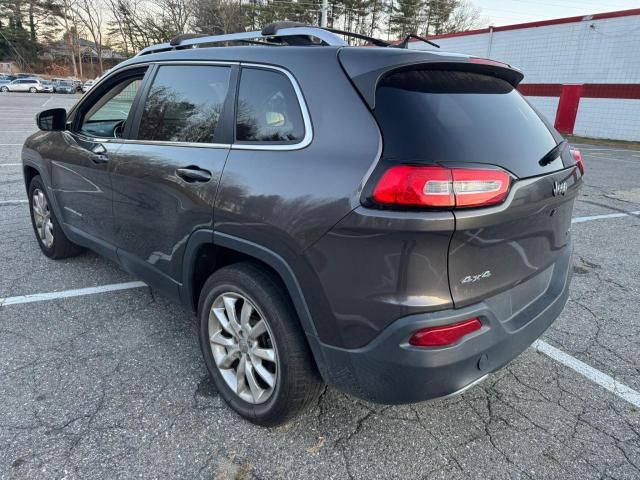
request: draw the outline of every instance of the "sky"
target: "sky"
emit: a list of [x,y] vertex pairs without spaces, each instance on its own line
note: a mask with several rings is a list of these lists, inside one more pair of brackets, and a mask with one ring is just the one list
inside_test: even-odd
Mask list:
[[481,15],[486,21],[482,24],[497,26],[528,22],[541,20],[584,15],[621,10],[640,8],[640,0],[469,0],[472,4],[481,9]]

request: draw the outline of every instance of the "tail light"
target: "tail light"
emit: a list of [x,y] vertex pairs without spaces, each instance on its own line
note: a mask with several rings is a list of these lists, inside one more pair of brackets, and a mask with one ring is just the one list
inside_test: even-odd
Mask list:
[[417,166],[402,165],[392,167],[386,171],[374,189],[373,200],[377,203],[386,205],[417,206],[439,208],[488,206],[502,203],[508,194],[511,177],[506,171],[495,169],[480,169],[448,168],[437,166]]
[[585,171],[581,153],[578,149],[572,148],[570,150],[572,155],[575,160],[578,167],[581,173],[581,176],[583,176]]
[[425,328],[415,332],[410,339],[409,343],[414,346],[429,347],[433,347],[450,345],[457,342],[465,336],[471,333],[481,329],[482,325],[478,317],[453,324],[441,326]]

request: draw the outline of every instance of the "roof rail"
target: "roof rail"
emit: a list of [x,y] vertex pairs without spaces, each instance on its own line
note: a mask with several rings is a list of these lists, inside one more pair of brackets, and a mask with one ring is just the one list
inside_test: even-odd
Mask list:
[[[186,34],[176,37],[169,42],[150,46],[140,51],[137,56],[172,50],[189,48],[207,44],[231,42],[241,42],[254,43],[258,40],[269,40],[280,39],[274,44],[303,45],[317,45],[310,39],[315,38],[322,44],[332,46],[346,46],[346,42],[337,35],[326,29],[290,22],[277,22],[268,25],[261,31],[243,32],[211,36],[204,36],[196,34]],[[267,42],[260,43],[268,44]]]

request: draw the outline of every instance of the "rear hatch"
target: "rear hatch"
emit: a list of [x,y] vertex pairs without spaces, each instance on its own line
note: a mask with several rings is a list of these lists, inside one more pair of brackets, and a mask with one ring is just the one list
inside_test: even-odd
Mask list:
[[[375,183],[393,165],[423,165],[468,170],[500,169],[509,173],[510,187],[506,196],[499,204],[463,207],[460,201],[449,207],[455,217],[455,230],[452,234],[448,255],[449,284],[454,304],[459,307],[471,304],[537,277],[518,299],[514,292],[512,311],[518,310],[544,292],[553,272],[553,265],[569,245],[572,209],[581,181],[581,173],[561,137],[527,102],[516,90],[521,74],[505,65],[479,59],[431,57],[422,62],[393,67],[375,75],[375,98],[366,95],[372,91],[365,80],[374,78],[360,71],[354,83],[372,109],[383,135],[383,154],[371,181]],[[348,65],[350,58],[343,58],[344,69],[349,73]]]

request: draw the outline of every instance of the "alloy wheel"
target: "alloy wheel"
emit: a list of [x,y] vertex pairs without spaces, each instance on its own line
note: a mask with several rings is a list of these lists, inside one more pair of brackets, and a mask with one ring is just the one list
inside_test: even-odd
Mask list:
[[51,211],[45,195],[40,189],[36,188],[33,192],[32,197],[32,205],[34,221],[37,233],[43,245],[47,248],[51,248],[54,242],[53,223],[51,216]]
[[218,296],[213,302],[208,321],[210,346],[216,366],[227,384],[242,400],[252,404],[260,404],[266,402],[271,396],[275,388],[278,374],[277,352],[270,327],[257,307],[247,298],[235,292],[227,292]]

